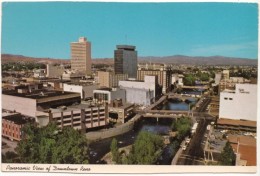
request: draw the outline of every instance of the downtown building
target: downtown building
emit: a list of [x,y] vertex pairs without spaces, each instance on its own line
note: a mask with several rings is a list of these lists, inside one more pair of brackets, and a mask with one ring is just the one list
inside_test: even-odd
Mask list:
[[72,42],[70,46],[71,46],[71,68],[72,70],[76,70],[84,74],[91,74],[91,43],[87,41],[88,40],[84,37],[80,37],[78,42]]
[[158,82],[159,84],[162,88],[162,93],[166,93],[170,91],[171,87],[172,72],[170,67],[167,66],[163,64],[153,64],[152,67],[140,65],[138,65],[137,76],[137,80],[144,81],[146,75],[153,76],[157,76],[158,78]]
[[122,89],[126,90],[126,100],[128,103],[135,104],[146,105],[144,106],[151,105],[154,101],[155,103],[156,98],[160,96],[161,94],[161,90],[158,83],[158,77],[156,76],[150,76],[146,75],[144,79],[144,81],[129,80],[123,81],[119,81],[119,87]]
[[118,87],[119,80],[120,81],[127,80],[128,78],[128,74],[115,74],[114,72],[102,71],[98,71],[98,82],[100,87],[107,87],[109,88]]
[[226,90],[220,93],[220,100],[219,119],[224,118],[236,120],[244,120],[257,121],[257,85],[255,84],[236,84],[236,86],[235,90]]
[[115,74],[128,74],[128,77],[131,78],[136,78],[137,76],[137,51],[135,51],[136,46],[124,45],[117,45],[117,49],[114,52],[114,66]]

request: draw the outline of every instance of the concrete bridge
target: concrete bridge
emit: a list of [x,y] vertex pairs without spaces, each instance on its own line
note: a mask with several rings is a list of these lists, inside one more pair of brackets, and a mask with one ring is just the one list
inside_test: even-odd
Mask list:
[[184,101],[190,98],[196,98],[194,96],[190,95],[183,95],[174,93],[170,93],[168,94],[167,94],[169,99],[178,99]]
[[164,110],[148,110],[142,113],[142,115],[143,117],[148,118],[176,118],[174,119],[179,118],[183,116],[189,116],[191,113],[188,111],[180,111]]
[[187,88],[192,89],[204,89],[205,90],[209,88],[209,86],[207,85],[203,85],[205,86],[182,86],[183,89]]

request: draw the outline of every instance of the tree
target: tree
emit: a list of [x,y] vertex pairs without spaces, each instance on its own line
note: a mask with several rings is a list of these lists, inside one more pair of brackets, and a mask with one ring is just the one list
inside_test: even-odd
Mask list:
[[177,138],[180,142],[184,137],[188,135],[191,129],[191,120],[187,117],[182,117],[179,119],[174,122],[173,121],[172,127],[171,125],[173,131],[177,131],[178,132],[177,137]]
[[232,147],[229,142],[227,142],[222,152],[221,151],[220,162],[221,165],[225,165],[230,166],[235,165],[236,157],[236,155],[235,155]]
[[194,86],[195,84],[195,80],[196,80],[195,76],[192,75],[192,74],[189,74],[185,75],[185,76],[183,80],[184,85],[190,86]]
[[15,152],[9,151],[7,151],[4,155],[2,152],[2,162],[5,163],[15,163],[19,162],[18,157],[18,156]]
[[26,135],[24,139],[19,142],[16,150],[20,159],[22,163],[39,163],[62,164],[77,164],[88,163],[88,156],[87,154],[88,150],[88,146],[86,138],[79,132],[70,127],[65,127],[60,133],[55,123],[50,123],[46,126],[41,128],[37,128],[36,126],[30,124],[25,126],[23,130]]
[[158,135],[151,133],[143,131],[139,133],[135,142],[128,156],[127,155],[127,159],[124,158],[123,163],[126,164],[154,164],[158,159],[162,152],[163,144],[164,146],[162,138]]
[[110,148],[112,155],[112,161],[113,161],[118,164],[121,164],[121,158],[118,148],[118,143],[116,139],[114,137],[111,143]]

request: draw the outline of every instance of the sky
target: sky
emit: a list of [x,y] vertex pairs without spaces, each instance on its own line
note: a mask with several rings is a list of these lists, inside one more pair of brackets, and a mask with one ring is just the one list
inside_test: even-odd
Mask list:
[[199,56],[223,56],[256,59],[258,55],[258,5],[255,3],[146,3],[107,3],[101,2],[97,3],[83,2],[9,2],[2,4],[2,44],[1,52],[5,54],[16,54],[34,57],[46,57],[53,58],[70,59],[70,42],[78,41],[78,37],[85,36],[92,45],[92,58],[113,58],[116,45],[125,44],[137,46],[138,56],[169,56],[176,55]]

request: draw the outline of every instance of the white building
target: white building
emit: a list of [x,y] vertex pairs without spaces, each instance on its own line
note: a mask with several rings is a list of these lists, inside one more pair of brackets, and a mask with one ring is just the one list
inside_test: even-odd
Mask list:
[[220,93],[220,108],[219,117],[221,118],[238,119],[242,119],[256,121],[257,119],[257,85],[255,84],[236,84],[236,86],[235,90],[226,90]]
[[119,99],[123,99],[122,100],[123,105],[126,101],[126,91],[124,89],[114,88],[101,88],[93,91],[94,95],[94,97],[93,99],[95,103],[99,103],[102,104],[107,103],[109,104],[113,102],[113,100]]
[[46,76],[45,69],[35,69],[37,70],[33,70],[34,76],[32,77],[37,78],[45,78]]
[[126,90],[126,99],[128,103],[134,104],[145,105],[145,106],[150,105],[154,102],[155,97],[154,96],[154,90],[147,89],[133,88],[125,88],[127,87],[123,88]]
[[147,76],[147,74],[144,78],[144,82],[142,81],[129,80],[127,81],[119,81],[119,87],[126,90],[126,101],[129,103],[141,104],[146,105],[150,105],[154,100],[157,95],[157,91],[156,87],[158,84],[158,77],[156,76]]
[[128,88],[143,89],[153,91],[154,97],[156,97],[156,85],[158,84],[158,80],[157,76],[151,76],[145,75],[144,80],[144,81],[129,80],[123,81],[119,81],[119,87],[123,89]]
[[180,74],[173,74],[172,77],[172,82],[170,83],[174,84],[175,83],[179,88],[179,86],[182,87],[183,85],[183,78],[184,76]]
[[217,73],[216,72],[215,77],[214,81],[215,79],[215,83],[217,86],[220,82],[222,77],[222,74],[221,73]]
[[64,83],[63,86],[63,90],[69,92],[73,92],[82,94],[81,95],[81,99],[90,98],[88,97],[93,97],[93,91],[98,88],[98,85],[97,84],[83,83],[77,83],[79,84],[71,83]]

